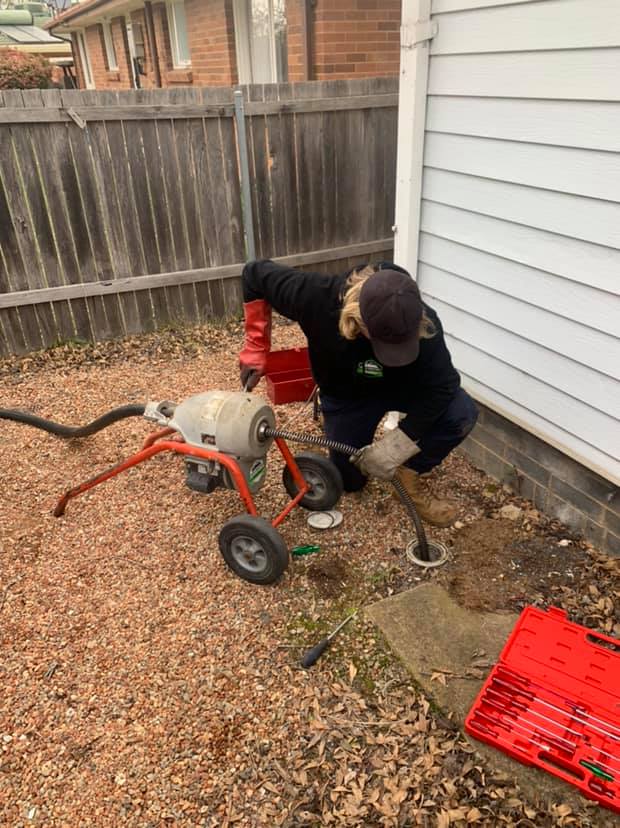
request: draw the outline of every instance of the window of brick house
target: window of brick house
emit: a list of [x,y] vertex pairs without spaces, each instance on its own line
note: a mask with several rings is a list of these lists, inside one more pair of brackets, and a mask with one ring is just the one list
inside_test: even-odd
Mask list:
[[86,88],[91,89],[95,88],[92,69],[83,31],[77,31],[75,34],[82,71]]
[[107,70],[111,71],[118,71],[118,65],[110,22],[104,21],[102,25],[103,42],[104,44]]
[[234,12],[237,65],[240,83],[265,83],[286,81],[288,73],[287,44],[287,23],[285,9],[285,0],[234,0]]
[[146,59],[145,40],[143,27],[141,23],[132,22],[132,26],[136,58],[137,58],[143,70],[144,68],[144,63]]
[[134,88],[141,88],[140,76],[145,74],[146,70],[145,65],[145,55],[144,36],[143,29],[141,24],[132,20],[131,18],[125,17],[125,25],[132,78]]
[[174,68],[184,68],[191,65],[191,56],[187,31],[187,25],[184,0],[169,0],[167,4],[168,23],[169,27],[172,58]]

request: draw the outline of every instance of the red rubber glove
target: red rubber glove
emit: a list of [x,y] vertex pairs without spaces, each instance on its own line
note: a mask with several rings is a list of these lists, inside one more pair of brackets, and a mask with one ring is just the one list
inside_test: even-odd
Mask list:
[[240,376],[242,387],[250,391],[256,386],[266,370],[267,358],[271,348],[271,332],[272,320],[271,307],[266,300],[258,299],[244,304],[245,330],[245,344],[239,356]]

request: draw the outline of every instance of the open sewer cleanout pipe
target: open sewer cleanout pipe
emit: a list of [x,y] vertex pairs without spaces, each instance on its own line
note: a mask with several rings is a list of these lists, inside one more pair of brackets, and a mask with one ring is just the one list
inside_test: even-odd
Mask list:
[[[411,563],[426,568],[432,568],[437,567],[445,563],[448,557],[448,550],[444,545],[436,541],[428,541],[423,525],[412,500],[402,483],[395,477],[391,482],[408,512],[414,525],[417,537],[408,544],[406,550],[406,557]],[[295,442],[323,447],[342,453],[351,457],[357,454],[359,450],[346,444],[316,435],[310,435],[283,429],[272,428],[266,425],[261,427],[261,435],[266,438],[271,437],[277,437]]]

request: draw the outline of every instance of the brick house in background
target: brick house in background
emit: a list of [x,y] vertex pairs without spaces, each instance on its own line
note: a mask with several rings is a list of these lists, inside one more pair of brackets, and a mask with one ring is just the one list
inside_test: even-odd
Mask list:
[[357,78],[398,74],[399,67],[400,0],[164,0],[82,0],[57,16],[47,27],[56,33],[71,35],[80,87],[102,89],[150,88],[193,85],[204,86],[291,81]]

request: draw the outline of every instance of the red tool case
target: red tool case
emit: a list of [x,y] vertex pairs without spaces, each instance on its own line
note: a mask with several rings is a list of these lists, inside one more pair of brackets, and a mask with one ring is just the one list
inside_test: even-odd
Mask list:
[[311,371],[307,347],[274,351],[268,353],[265,375],[268,397],[274,405],[295,402],[304,402],[308,400],[314,390],[315,384]]
[[568,620],[564,610],[552,608],[546,611],[528,606],[522,613],[496,664],[485,682],[466,719],[465,728],[472,736],[497,748],[523,763],[543,769],[574,785],[587,797],[620,814],[620,641],[601,635]]

